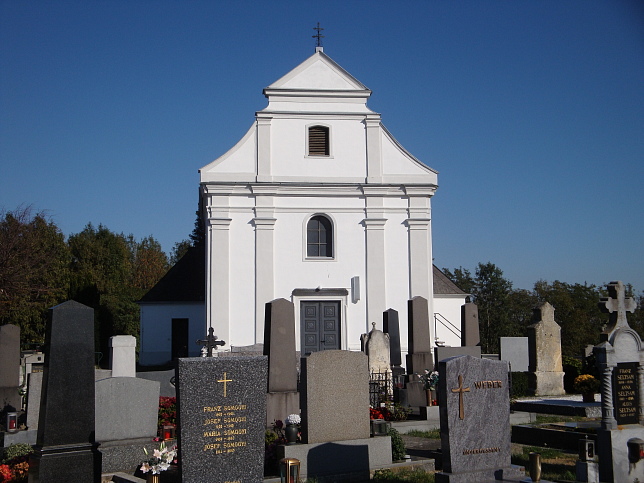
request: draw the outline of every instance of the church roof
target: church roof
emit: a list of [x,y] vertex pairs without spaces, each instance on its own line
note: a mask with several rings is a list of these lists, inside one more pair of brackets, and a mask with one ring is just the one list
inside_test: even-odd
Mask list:
[[437,267],[433,264],[433,287],[435,295],[467,295],[467,293],[462,290],[453,282]]
[[145,294],[139,301],[139,303],[177,302],[203,302],[205,299],[205,252],[204,247],[191,247],[177,263],[166,273],[162,279]]
[[[205,298],[205,252],[204,248],[191,247],[188,251],[166,274],[161,280],[142,297],[139,303],[183,302],[203,302]],[[434,264],[433,269],[434,295],[467,295],[459,288],[439,269]]]

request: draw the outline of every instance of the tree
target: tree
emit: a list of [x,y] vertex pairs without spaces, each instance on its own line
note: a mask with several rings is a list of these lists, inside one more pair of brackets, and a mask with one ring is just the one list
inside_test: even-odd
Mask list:
[[192,246],[192,244],[190,240],[185,239],[180,242],[176,242],[173,247],[172,252],[170,259],[170,264],[173,265],[177,263],[185,254]]
[[479,263],[476,270],[475,283],[475,300],[478,305],[482,352],[487,353],[499,353],[499,337],[515,335],[516,327],[511,323],[509,298],[512,290],[512,283],[503,277],[502,270],[489,261],[485,264]]
[[535,283],[534,291],[539,303],[548,302],[555,308],[555,320],[561,327],[562,351],[563,356],[579,357],[584,355],[584,350],[587,345],[594,345],[598,343],[600,334],[607,321],[606,315],[602,314],[598,308],[599,299],[606,294],[594,285],[570,284],[556,280],[552,284],[542,280]]
[[133,258],[130,285],[135,292],[138,291],[137,299],[142,296],[159,281],[167,271],[169,267],[167,255],[162,251],[160,243],[150,235],[139,242],[132,242],[132,250]]
[[139,308],[136,302],[153,286],[158,282],[168,269],[168,260],[159,243],[151,235],[137,242],[133,235],[115,234],[101,224],[96,229],[90,222],[82,232],[70,236],[68,241],[72,257],[71,269],[70,297],[95,309],[95,323],[97,350],[107,354],[109,337],[116,335],[130,335],[139,336]]
[[58,227],[41,212],[33,213],[31,207],[20,207],[14,211],[2,213],[0,217],[0,324],[12,323],[21,327],[21,340],[24,345],[32,343],[39,344],[44,342],[44,332],[47,309],[65,300],[69,274],[68,270],[69,254],[62,234]]
[[453,282],[462,290],[467,293],[473,294],[475,287],[476,283],[469,270],[465,269],[462,266],[452,271],[446,268],[441,269],[449,279]]

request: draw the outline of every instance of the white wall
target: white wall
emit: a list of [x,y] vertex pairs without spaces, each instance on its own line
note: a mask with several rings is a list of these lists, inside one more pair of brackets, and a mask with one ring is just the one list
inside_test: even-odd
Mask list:
[[[435,295],[434,300],[434,313],[439,314],[453,324],[458,330],[457,332],[453,327],[448,326],[460,335],[461,323],[461,307],[465,302],[465,295]],[[439,322],[436,323],[436,336],[438,340],[445,342],[445,346],[460,347],[461,343],[460,337],[451,332],[447,327],[440,322],[442,318],[438,317]],[[434,324],[434,319],[431,323]],[[431,344],[434,345],[434,340]]]
[[189,327],[188,348],[190,357],[200,355],[201,347],[196,344],[195,340],[204,339],[207,335],[204,307],[204,303],[188,303],[172,302],[174,303],[154,304],[140,303],[141,328],[139,362],[142,365],[158,365],[168,363],[171,356],[172,334],[172,318],[189,318]]

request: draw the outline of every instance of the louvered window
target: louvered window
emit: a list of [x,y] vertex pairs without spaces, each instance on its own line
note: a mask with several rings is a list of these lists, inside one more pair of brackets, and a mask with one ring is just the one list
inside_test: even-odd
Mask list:
[[329,128],[324,126],[313,126],[308,128],[308,156],[329,156]]
[[318,215],[311,218],[307,225],[307,257],[316,257],[333,258],[333,240],[332,225],[329,219],[323,216]]

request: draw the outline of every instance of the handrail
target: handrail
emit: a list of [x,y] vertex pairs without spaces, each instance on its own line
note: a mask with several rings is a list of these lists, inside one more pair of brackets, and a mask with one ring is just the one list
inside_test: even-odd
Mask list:
[[461,330],[452,323],[445,317],[438,313],[434,313],[434,318],[435,324],[434,333],[436,338],[437,323],[439,322],[446,328],[461,340]]

